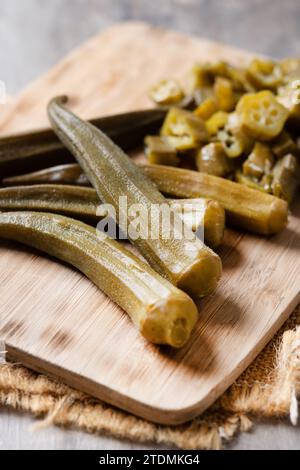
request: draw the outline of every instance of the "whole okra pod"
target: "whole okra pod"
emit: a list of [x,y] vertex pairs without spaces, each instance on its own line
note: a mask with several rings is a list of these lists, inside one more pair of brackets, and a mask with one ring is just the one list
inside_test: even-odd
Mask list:
[[90,186],[90,183],[82,169],[77,163],[66,163],[35,171],[23,174],[13,175],[2,179],[2,185],[7,186],[27,185],[44,184],[76,185],[83,186]]
[[[149,216],[154,205],[161,208],[167,201],[153,184],[122,150],[113,143],[109,137],[92,125],[80,119],[63,106],[66,97],[52,99],[48,107],[48,115],[53,128],[58,136],[79,162],[94,187],[101,201],[111,204],[116,212],[116,220],[123,230],[123,224],[119,224],[121,219],[125,220],[128,225],[132,223],[132,219],[124,208],[119,206],[119,197],[127,197],[127,207],[131,208],[135,204],[141,204]],[[136,245],[152,267],[178,287],[195,296],[202,296],[212,292],[216,286],[221,274],[221,262],[219,257],[202,243],[191,231],[183,237],[178,237],[178,219],[174,216],[170,221],[170,237],[164,236],[160,222],[161,209],[152,219],[150,225],[150,233],[156,232],[157,236],[140,236],[134,237],[128,232],[129,239]]]
[[46,213],[29,212],[6,212],[0,213],[0,237],[15,240],[43,251],[76,267],[82,272],[116,303],[127,312],[144,337],[153,343],[166,344],[177,348],[182,346],[186,343],[197,320],[197,309],[194,303],[188,296],[154,271],[145,263],[118,242],[108,237],[99,239],[95,229],[81,222],[63,216]]
[[147,165],[143,165],[143,171],[157,186],[164,194],[173,197],[190,198],[205,197],[213,199],[217,201],[224,207],[226,214],[226,219],[230,223],[236,226],[253,232],[267,235],[278,232],[286,226],[288,213],[288,206],[287,202],[276,197],[223,178],[194,171],[165,166]]
[[[73,161],[73,157],[57,138],[51,128],[0,137],[0,171],[1,177],[14,174],[17,168],[19,172],[25,171],[36,170],[58,164]],[[125,150],[129,150],[141,145],[146,134],[157,131],[167,111],[160,109],[137,111],[92,119],[90,122],[97,127],[99,127],[110,136],[110,138]]]
[[[99,211],[100,202],[96,191],[92,188],[67,185],[43,184],[30,185],[0,188],[0,211],[24,210],[43,211],[60,214],[91,223],[95,223],[100,220]],[[224,209],[215,201],[202,198],[198,199],[178,200],[169,200],[171,207],[182,217],[184,222],[194,231],[198,230],[202,227],[204,230],[204,240],[207,245],[212,247],[216,247],[222,242],[225,224],[225,218]],[[103,216],[108,214],[101,214]]]
[[[218,177],[194,171],[181,169],[159,165],[143,165],[142,168],[145,173],[156,185],[160,192],[168,196],[178,198],[207,198],[219,202],[226,212],[226,223],[260,234],[270,234],[278,232],[286,226],[288,212],[288,206],[286,202],[268,194],[261,195],[260,191],[248,188],[247,186]],[[3,180],[3,184],[15,185],[20,184],[33,184],[54,182],[58,184],[75,184],[86,185],[90,184],[80,167],[76,164],[66,164],[32,173],[13,177]]]

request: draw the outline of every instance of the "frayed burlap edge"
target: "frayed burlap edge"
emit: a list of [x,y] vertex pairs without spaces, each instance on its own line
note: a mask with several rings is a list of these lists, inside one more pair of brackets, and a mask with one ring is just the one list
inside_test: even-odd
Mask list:
[[213,406],[198,418],[184,425],[172,426],[164,426],[151,423],[96,400],[42,375],[33,372],[19,365],[7,363],[0,365],[0,405],[30,412],[44,419],[37,423],[36,427],[46,426],[50,424],[65,426],[73,426],[92,433],[103,433],[125,439],[141,442],[161,443],[187,449],[220,449],[226,440],[230,439],[239,432],[250,430],[254,417],[289,417],[292,424],[296,425],[298,417],[298,408],[297,397],[300,391],[300,305],[279,332],[235,383],[217,400]]

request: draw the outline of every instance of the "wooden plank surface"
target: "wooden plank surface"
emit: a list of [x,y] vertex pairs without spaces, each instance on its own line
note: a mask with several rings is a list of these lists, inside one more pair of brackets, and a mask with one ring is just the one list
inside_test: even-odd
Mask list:
[[[176,352],[146,344],[133,328],[126,316],[78,272],[46,257],[10,244],[1,244],[0,271],[0,290],[2,301],[0,309],[0,326],[11,356],[34,368],[60,376],[67,382],[116,405],[156,421],[172,423],[181,422],[194,416],[212,403],[247,365],[287,317],[299,300],[299,242],[298,212],[290,217],[288,229],[270,240],[228,231],[221,252],[225,273],[215,295],[201,302],[199,322],[189,345],[181,351]],[[19,98],[10,104],[0,120],[1,129],[6,132],[28,128],[34,125],[42,126],[46,123],[45,106],[48,99],[56,93],[68,93],[72,99],[73,108],[85,117],[150,106],[145,94],[148,87],[158,79],[169,75],[182,77],[195,59],[202,60],[218,58],[240,63],[249,59],[249,54],[222,45],[189,38],[180,34],[156,29],[143,24],[128,24],[112,28],[89,42],[22,93]]]

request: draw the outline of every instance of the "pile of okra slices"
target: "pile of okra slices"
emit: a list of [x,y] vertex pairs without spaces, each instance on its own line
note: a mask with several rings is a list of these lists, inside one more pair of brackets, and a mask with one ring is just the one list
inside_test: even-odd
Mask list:
[[186,92],[176,80],[163,80],[150,90],[150,97],[157,105],[170,107],[159,135],[147,137],[145,142],[149,163],[195,168],[201,172],[226,178],[284,199],[290,203],[297,191],[299,179],[300,129],[300,59],[287,59],[277,62],[258,58],[252,60],[247,67],[240,68],[221,62],[194,65],[188,77]]

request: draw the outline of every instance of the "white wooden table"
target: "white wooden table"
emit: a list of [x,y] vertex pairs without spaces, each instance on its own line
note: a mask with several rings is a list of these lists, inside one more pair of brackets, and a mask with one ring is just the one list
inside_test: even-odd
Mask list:
[[[69,450],[74,449],[81,450],[109,450],[116,449],[120,450],[141,449],[147,450],[153,449],[172,449],[166,446],[143,445],[102,436],[92,435],[75,430],[68,430],[51,426],[49,428],[34,430],[35,420],[29,416],[8,410],[2,410],[0,413],[0,450],[9,449],[62,449]],[[299,428],[284,424],[279,422],[273,424],[264,422],[257,425],[253,431],[240,435],[228,444],[227,448],[232,449],[254,449],[295,450],[300,449],[300,435]]]
[[[300,47],[299,25],[300,21],[300,7],[299,0],[246,0],[165,0],[161,2],[150,2],[145,0],[55,0],[48,2],[41,0],[1,0],[0,31],[0,80],[5,82],[8,94],[14,95],[31,80],[46,70],[75,46],[113,22],[128,19],[144,20],[178,29],[188,33],[197,34],[276,57],[299,55]],[[31,431],[35,421],[29,416],[6,409],[0,409],[0,449],[143,449],[166,448],[134,444],[102,436],[90,435],[74,430],[66,430],[53,427],[37,431]],[[252,432],[241,435],[229,444],[230,449],[300,449],[300,435],[299,428],[280,422],[273,423],[265,422],[256,426]]]

